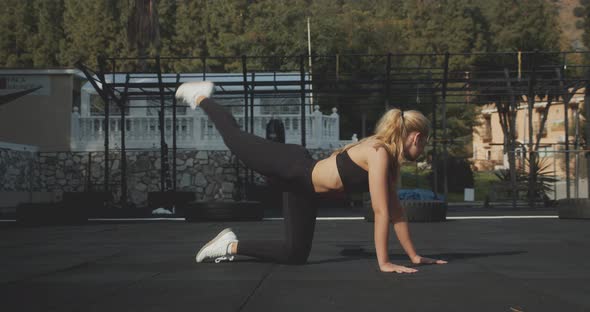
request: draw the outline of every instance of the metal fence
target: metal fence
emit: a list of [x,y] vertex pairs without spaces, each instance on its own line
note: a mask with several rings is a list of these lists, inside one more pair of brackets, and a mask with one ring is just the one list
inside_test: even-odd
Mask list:
[[[218,95],[236,100],[243,113],[245,131],[253,132],[254,114],[255,100],[273,95],[296,99],[301,122],[318,106],[320,111],[328,111],[335,107],[339,112],[341,138],[349,138],[356,133],[360,139],[371,134],[376,121],[388,108],[417,109],[425,113],[432,121],[431,141],[425,161],[431,164],[432,179],[443,183],[432,183],[432,190],[448,199],[450,183],[448,165],[450,158],[465,158],[477,152],[468,148],[474,137],[481,137],[490,152],[489,163],[496,169],[507,168],[507,187],[511,189],[526,188],[524,200],[517,192],[510,192],[508,200],[515,207],[520,200],[533,206],[538,196],[539,175],[535,174],[541,153],[560,153],[563,157],[566,197],[571,197],[570,186],[573,180],[570,161],[574,156],[578,169],[590,170],[589,166],[579,164],[588,161],[586,138],[590,138],[590,129],[587,123],[589,110],[590,53],[586,51],[519,52],[501,53],[442,53],[366,55],[298,55],[286,56],[190,57],[100,58],[96,69],[78,64],[105,103],[113,103],[118,109],[121,124],[125,124],[125,112],[131,99],[150,99],[158,102],[159,120],[163,122],[167,113],[172,115],[172,162],[176,160],[176,111],[180,107],[173,95],[180,82],[191,80],[205,80],[218,73],[234,73],[237,79],[217,84]],[[550,142],[543,134],[554,130],[552,107],[561,107],[562,130],[555,142]],[[298,75],[299,79],[287,81],[274,80],[270,81],[257,80],[256,75],[262,73],[290,73]],[[488,116],[490,128],[499,125],[501,135],[489,134],[480,135],[471,130],[485,124]],[[162,177],[166,175],[167,148],[165,128],[161,125]],[[516,157],[519,153],[527,158],[526,178],[521,177]],[[123,178],[125,174],[125,127],[121,127],[121,146]],[[306,147],[307,124],[300,122],[301,144]],[[501,160],[491,158],[494,146],[501,148]],[[106,104],[103,118],[113,118]],[[108,186],[108,164],[105,168],[104,184]],[[105,150],[109,149],[108,132],[105,138]],[[162,191],[168,190],[162,178]],[[560,147],[547,151],[548,145]],[[123,197],[126,185],[122,181]],[[146,83],[145,77],[154,78]],[[115,79],[120,74],[124,79]]]

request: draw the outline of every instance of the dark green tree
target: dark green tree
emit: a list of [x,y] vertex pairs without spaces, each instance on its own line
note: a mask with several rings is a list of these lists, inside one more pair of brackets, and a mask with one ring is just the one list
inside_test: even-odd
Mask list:
[[[176,29],[176,20],[177,0],[158,0],[158,12],[160,32],[161,48],[160,53],[164,56],[177,56],[172,52],[174,48],[173,46]],[[167,70],[172,68],[167,67],[172,63],[168,61],[164,61],[163,64],[165,65]]]
[[[306,21],[308,16],[307,7],[307,1],[301,0],[261,0],[252,3],[248,8],[249,12],[247,21],[248,27],[245,32],[245,39],[248,43],[245,53],[249,55],[278,55],[295,56],[307,53],[307,27]],[[270,59],[272,58],[254,60],[250,64],[259,70],[266,70],[274,68],[285,70],[297,70],[299,67],[299,62],[297,57],[290,57],[283,60]]]
[[512,0],[500,0],[498,1],[482,1],[483,6],[487,11],[492,37],[493,47],[495,51],[532,51],[536,49],[543,51],[554,51],[559,50],[559,41],[560,31],[558,25],[555,5],[542,0],[524,0],[520,1]]
[[[214,2],[215,4],[208,7],[206,39],[208,54],[214,56],[225,56],[236,57],[241,55],[246,52],[247,48],[250,43],[245,40],[244,34],[246,26],[246,21],[248,13],[248,1],[244,0],[220,0]],[[241,71],[241,58],[222,59],[212,59],[208,61],[209,70],[218,71]]]
[[119,55],[120,50],[117,45],[117,39],[120,35],[117,25],[117,8],[112,1],[108,0],[85,1],[69,0],[64,0],[64,27],[65,39],[61,49],[60,62],[65,65],[72,66],[78,59],[91,66],[97,67],[97,56],[104,55],[110,56]]
[[29,67],[33,66],[33,55],[34,37],[33,35],[36,31],[36,26],[32,0],[26,0],[22,1],[16,0],[5,0],[0,8],[0,25],[2,30],[0,33],[0,61],[3,66],[10,67]]
[[[172,40],[172,44],[168,49],[173,55],[187,57],[201,57],[208,54],[206,44],[207,21],[208,1],[204,0],[195,1],[185,0],[180,0],[176,2],[176,15],[175,34]],[[203,70],[202,62],[198,58],[190,61],[186,60],[173,62],[172,66],[175,71],[196,72]]]
[[[418,53],[442,53],[446,52],[461,53],[480,52],[489,50],[490,33],[488,24],[478,4],[471,0],[459,0],[427,1],[406,1],[407,19],[407,27],[405,32],[408,39],[410,51]],[[468,58],[456,57],[450,60],[450,68],[455,69],[469,64],[472,60]],[[443,58],[439,57],[426,60],[432,65],[442,65]]]
[[38,1],[34,1],[34,11],[36,19],[36,31],[32,38],[33,46],[33,65],[36,67],[53,67],[61,65],[58,58],[60,51],[60,44],[64,39],[63,22],[63,10],[64,8],[62,0],[48,1]]

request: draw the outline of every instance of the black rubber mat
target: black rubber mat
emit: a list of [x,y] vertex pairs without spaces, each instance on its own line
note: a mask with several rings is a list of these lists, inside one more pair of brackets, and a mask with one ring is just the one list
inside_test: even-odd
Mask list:
[[[449,260],[447,265],[416,266],[418,273],[404,275],[378,272],[373,243],[373,224],[362,220],[342,221],[318,220],[309,264],[299,266],[278,265],[238,256],[233,263],[195,263],[194,257],[197,250],[226,226],[232,227],[240,239],[279,239],[284,232],[280,221],[209,223],[190,223],[178,221],[140,223],[92,223],[81,226],[49,226],[34,228],[0,224],[0,302],[4,311],[394,311],[589,311],[590,251],[590,223],[586,220],[548,219],[487,219],[451,220],[440,223],[419,223],[410,225],[414,244],[421,255]],[[392,232],[390,242],[391,259],[395,264],[411,265]]]

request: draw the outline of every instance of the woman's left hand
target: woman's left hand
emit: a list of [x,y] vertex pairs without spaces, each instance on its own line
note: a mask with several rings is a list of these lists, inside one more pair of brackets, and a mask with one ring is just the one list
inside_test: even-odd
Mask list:
[[412,263],[417,264],[447,264],[448,262],[443,260],[431,259],[432,258],[422,257],[418,255],[417,255],[411,259]]

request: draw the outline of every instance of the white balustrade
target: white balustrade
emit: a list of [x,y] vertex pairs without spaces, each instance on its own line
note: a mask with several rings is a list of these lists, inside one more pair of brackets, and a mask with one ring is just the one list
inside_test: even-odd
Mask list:
[[[109,123],[105,124],[103,116],[83,116],[76,110],[72,113],[71,142],[72,150],[85,151],[100,150],[104,149],[104,138],[106,127],[109,127],[109,144],[111,148],[120,148],[121,126],[120,116],[114,116],[110,118]],[[185,115],[177,116],[176,127],[176,139],[178,148],[191,148],[203,150],[223,150],[227,149],[218,131],[204,112],[198,110]],[[333,148],[343,145],[339,138],[339,117],[334,108],[332,115],[323,115],[317,108],[314,112],[306,116],[306,144],[308,148]],[[158,116],[125,116],[125,140],[126,148],[134,149],[139,148],[160,148],[160,133]],[[272,116],[283,121],[285,128],[286,143],[301,144],[301,138],[301,116],[297,114],[277,114]],[[263,138],[266,134],[266,126],[271,117],[270,115],[255,115],[254,120],[254,134]],[[172,145],[172,116],[165,116],[165,138],[170,149]],[[236,115],[235,118],[242,127],[245,121],[243,115]]]

